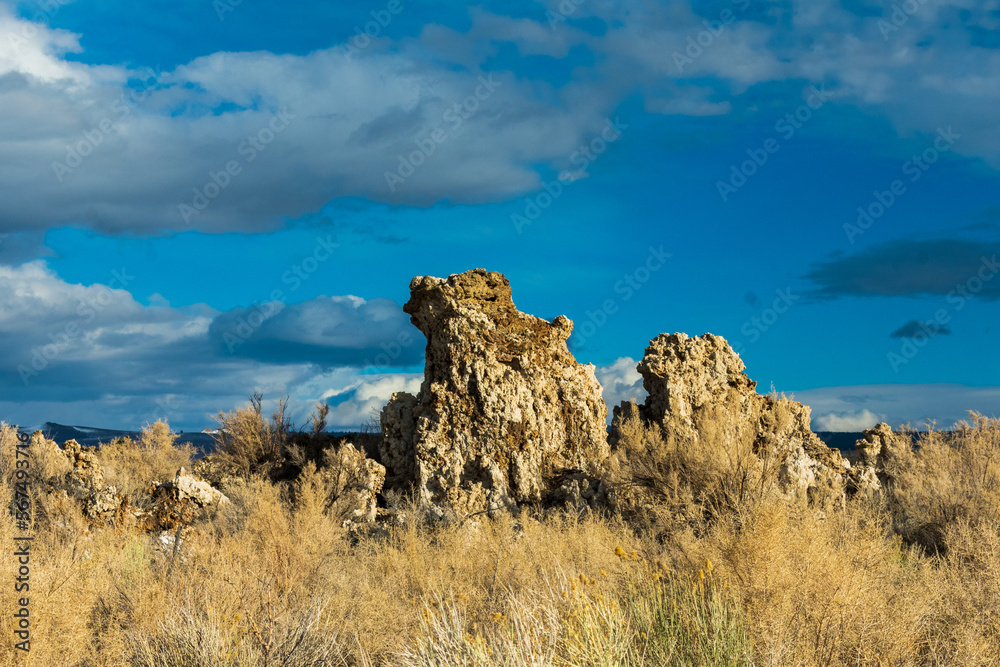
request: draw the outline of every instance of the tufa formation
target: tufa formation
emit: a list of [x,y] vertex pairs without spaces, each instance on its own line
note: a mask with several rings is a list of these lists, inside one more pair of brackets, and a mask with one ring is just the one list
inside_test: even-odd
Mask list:
[[826,507],[843,503],[849,466],[838,450],[830,449],[810,429],[810,407],[781,397],[758,395],[755,390],[756,383],[745,374],[743,362],[722,337],[709,334],[692,338],[680,332],[671,335],[663,334],[652,340],[637,368],[649,397],[641,407],[626,402],[614,410],[616,418],[611,437],[616,442],[618,423],[637,409],[642,420],[660,427],[670,449],[693,446],[707,438],[715,438],[721,452],[735,452],[746,447],[756,455],[758,472],[775,471],[777,479],[777,492],[786,499]]
[[446,278],[416,277],[410,284],[411,298],[403,308],[427,339],[425,377],[418,396],[397,392],[383,411],[381,456],[391,484],[414,483],[423,502],[440,516],[453,511],[460,519],[479,512],[516,508],[520,502],[565,502],[568,492],[576,503],[594,500],[602,465],[608,456],[606,421],[607,411],[593,365],[578,364],[566,346],[573,324],[564,315],[549,321],[520,312],[513,303],[510,284],[502,274],[478,269]]
[[[296,492],[318,492],[347,529],[375,523],[390,515],[380,494],[385,489],[414,489],[424,509],[433,517],[463,520],[480,513],[517,509],[525,504],[619,511],[631,507],[646,512],[690,461],[704,461],[711,474],[686,492],[704,493],[714,503],[712,479],[729,474],[743,485],[736,494],[723,490],[737,507],[743,503],[743,487],[823,512],[843,505],[846,493],[875,493],[894,483],[911,449],[883,423],[865,433],[857,448],[859,459],[853,468],[838,450],[828,448],[810,428],[810,408],[782,397],[758,395],[739,357],[723,338],[709,334],[693,338],[679,332],[654,338],[637,367],[648,395],[642,406],[626,402],[617,407],[609,438],[606,407],[593,365],[580,365],[566,347],[573,323],[562,314],[551,321],[520,312],[513,302],[510,284],[502,274],[478,269],[446,278],[416,277],[410,284],[411,297],[403,309],[427,339],[425,377],[417,395],[396,392],[382,411],[377,462],[367,457],[376,450],[344,441],[303,466]],[[173,478],[132,499],[107,482],[96,453],[70,440],[61,449],[35,432],[31,447],[45,461],[67,504],[79,504],[92,524],[133,525],[151,531],[170,531],[190,523],[207,508],[230,504],[215,486],[242,487],[225,458],[207,456],[195,465],[195,476],[181,468]],[[620,476],[624,465],[639,475]]]

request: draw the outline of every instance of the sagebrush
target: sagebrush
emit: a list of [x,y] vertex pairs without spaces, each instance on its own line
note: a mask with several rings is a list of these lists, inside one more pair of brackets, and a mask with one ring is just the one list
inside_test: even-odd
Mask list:
[[[626,424],[607,483],[618,485],[625,510],[617,514],[524,510],[517,516],[482,517],[462,524],[426,523],[412,498],[393,498],[406,521],[368,532],[343,527],[335,478],[324,472],[324,453],[334,443],[318,429],[295,435],[280,410],[270,419],[254,404],[226,416],[226,453],[241,479],[225,489],[232,502],[186,529],[178,549],[159,535],[86,524],[73,497],[60,491],[67,464],[40,447],[31,468],[35,517],[31,572],[32,645],[28,655],[15,651],[12,614],[0,615],[2,664],[89,665],[996,665],[1000,659],[1000,420],[974,415],[954,432],[930,432],[909,446],[882,495],[854,497],[836,513],[793,512],[765,491],[772,481],[766,460],[754,462],[744,451],[713,452],[710,437],[699,451],[683,447],[638,422]],[[133,493],[191,463],[192,451],[178,447],[165,424],[156,424],[137,442],[113,442],[96,452],[113,483]],[[0,472],[8,499],[13,495],[15,431],[4,425],[0,429]],[[7,546],[18,533],[12,515],[0,517],[0,540]],[[280,458],[296,459],[291,480],[269,474]],[[13,585],[0,586],[1,609],[15,609]]]

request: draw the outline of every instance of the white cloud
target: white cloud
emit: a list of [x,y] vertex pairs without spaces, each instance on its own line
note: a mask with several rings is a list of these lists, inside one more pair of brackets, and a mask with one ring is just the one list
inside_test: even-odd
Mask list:
[[836,413],[830,413],[813,418],[812,427],[814,431],[826,431],[859,432],[867,429],[883,421],[884,417],[866,409],[862,410]]
[[[72,222],[111,232],[195,228],[212,231],[228,229],[262,230],[314,211],[337,197],[356,196],[392,203],[425,205],[447,199],[456,203],[502,200],[541,186],[534,164],[567,159],[586,133],[600,126],[608,109],[565,110],[535,101],[534,86],[507,73],[483,74],[475,68],[465,72],[429,62],[422,44],[411,43],[381,52],[374,46],[350,60],[336,47],[299,56],[263,52],[210,54],[158,75],[150,88],[134,93],[123,85],[131,73],[145,79],[150,74],[65,63],[66,72],[50,75],[24,58],[7,61],[6,94],[0,94],[0,107],[11,142],[0,141],[0,161],[18,167],[5,182],[6,196],[0,197],[0,217],[17,222],[18,229],[36,229]],[[402,181],[388,182],[386,173],[402,175]],[[418,166],[400,168],[400,157]],[[231,160],[235,174],[224,173]],[[285,120],[272,124],[276,112]],[[211,111],[228,104],[226,112]]]
[[285,305],[281,302],[271,302],[248,308],[237,308],[216,317],[208,334],[229,354],[266,361],[287,363],[304,362],[332,365],[398,367],[409,366],[420,361],[425,338],[410,323],[408,318],[394,301],[382,298],[367,300],[350,296],[320,296],[300,304]]
[[16,17],[7,5],[0,4],[0,50],[0,76],[13,72],[27,75],[45,83],[70,82],[73,87],[89,84],[92,79],[89,68],[62,59],[68,53],[76,53],[82,50],[79,43],[80,36],[63,30],[52,29],[43,23],[37,23]]
[[422,373],[365,375],[345,389],[330,389],[321,397],[332,404],[328,421],[335,428],[355,428],[359,425],[363,425],[373,419],[377,421],[379,412],[387,404],[393,393],[404,391],[416,395],[419,391],[423,378]]
[[[332,412],[340,427],[357,427],[394,391],[419,387],[411,375],[363,375],[361,370],[320,365],[327,356],[342,358],[355,365],[397,343],[402,325],[411,328],[400,308],[386,299],[363,300],[354,296],[324,297],[286,307],[290,320],[277,322],[273,330],[260,329],[277,353],[239,356],[226,352],[218,324],[231,321],[243,308],[221,314],[202,304],[186,308],[139,304],[126,289],[113,289],[106,285],[76,285],[65,282],[39,260],[18,267],[0,266],[0,393],[0,408],[8,421],[30,424],[48,421],[128,429],[162,417],[185,429],[209,426],[209,413],[243,404],[254,391],[262,391],[271,403],[286,394],[291,397],[293,418],[300,424],[307,420],[316,399],[343,396]],[[414,329],[410,349],[398,349],[396,364],[419,359],[424,340]],[[301,335],[306,330],[318,329],[319,338]],[[117,273],[127,283],[127,268]],[[308,354],[299,348],[308,343]],[[254,343],[254,331],[246,344]]]
[[[845,428],[829,428],[825,430],[861,430],[853,427],[863,424],[865,428],[883,420],[894,428],[907,423],[916,428],[923,428],[932,420],[938,428],[951,428],[956,421],[967,419],[969,411],[976,411],[991,417],[1000,417],[1000,387],[971,387],[955,384],[939,383],[934,384],[892,385],[866,385],[823,388],[794,392],[794,399],[811,406],[814,417],[814,430],[824,430],[824,427],[842,424]],[[875,419],[871,424],[865,422]]]
[[758,84],[773,82],[790,83],[788,107],[798,106],[796,82],[803,80],[822,85],[839,104],[856,106],[868,113],[880,113],[890,120],[903,136],[934,133],[939,127],[953,126],[964,138],[954,149],[961,154],[982,158],[1000,168],[1000,137],[992,112],[1000,102],[1000,80],[991,74],[1000,68],[1000,50],[972,47],[970,28],[995,22],[990,13],[971,1],[926,3],[898,29],[883,33],[895,5],[884,8],[884,16],[858,17],[838,0],[808,0],[791,3],[753,3],[743,10],[740,1],[729,7],[736,20],[713,35],[705,34],[704,18],[695,14],[688,4],[629,3],[629,20],[615,20],[622,9],[603,6],[598,13],[612,24],[605,37],[589,39],[590,47],[606,56],[596,67],[608,78],[643,89],[650,112],[700,114],[723,111],[720,106],[704,101],[704,86],[714,87],[722,102]]
[[639,404],[645,401],[647,394],[642,385],[642,377],[636,370],[637,362],[630,357],[621,357],[611,364],[596,368],[596,376],[603,389],[603,397],[608,406],[608,419],[611,420],[613,416],[613,409],[623,402],[635,398]]
[[[969,46],[969,30],[989,27],[996,20],[975,3],[928,2],[897,32],[884,39],[876,17],[858,17],[833,0],[731,7],[737,20],[727,25],[683,68],[673,59],[704,31],[704,19],[685,4],[585,2],[572,18],[599,18],[608,24],[603,34],[590,34],[565,23],[552,30],[546,20],[515,19],[472,8],[466,33],[431,24],[416,38],[375,40],[362,54],[347,59],[339,46],[298,55],[258,52],[209,54],[157,75],[151,88],[123,101],[128,77],[148,78],[148,73],[68,61],[65,55],[79,50],[81,37],[21,20],[0,4],[0,34],[38,33],[24,44],[0,40],[0,162],[10,167],[0,188],[0,216],[11,229],[30,230],[71,223],[113,232],[196,228],[204,230],[262,230],[315,211],[340,196],[364,197],[394,204],[501,202],[541,187],[538,164],[566,172],[572,151],[597,132],[623,101],[640,91],[649,112],[670,114],[726,115],[736,106],[732,98],[763,82],[786,82],[789,104],[799,104],[803,80],[824,84],[837,101],[887,116],[905,137],[950,125],[963,137],[954,150],[1000,164],[1000,135],[994,121],[1000,98],[1000,51]],[[568,83],[557,87],[532,71],[493,72],[487,95],[480,69],[497,57],[502,43],[513,43],[520,54],[565,57],[573,48],[594,54],[593,67],[577,67]],[[394,172],[437,129],[446,136],[404,181],[387,185],[385,172]],[[192,205],[231,160],[240,168],[204,209],[185,220],[179,205]],[[267,131],[273,112],[284,108],[295,118],[261,150],[240,152],[247,138]],[[460,121],[447,113],[468,100]],[[77,167],[70,154],[86,151]],[[56,174],[57,161],[68,168]]]

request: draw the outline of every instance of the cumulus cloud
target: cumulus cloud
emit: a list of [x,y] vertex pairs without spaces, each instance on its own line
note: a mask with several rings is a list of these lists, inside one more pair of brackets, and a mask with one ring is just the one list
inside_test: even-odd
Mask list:
[[865,430],[883,421],[883,416],[874,413],[864,408],[863,410],[824,414],[813,419],[812,427],[816,431],[857,432]]
[[[203,305],[182,308],[139,304],[127,290],[131,277],[124,268],[109,273],[107,284],[77,285],[64,282],[40,260],[16,267],[0,265],[0,389],[0,406],[7,420],[30,424],[48,421],[89,425],[98,417],[102,426],[129,428],[163,417],[182,428],[201,428],[209,423],[208,411],[233,408],[258,389],[273,399],[288,393],[295,403],[295,416],[304,423],[315,399],[347,395],[335,412],[342,426],[358,426],[364,421],[350,422],[396,387],[412,387],[387,379],[376,383],[360,369],[367,355],[394,353],[392,364],[402,366],[419,359],[423,345],[417,331],[411,334],[412,345],[395,351],[399,335],[409,325],[398,306],[386,299],[363,300],[352,296],[322,297],[303,303],[288,305],[246,338],[246,349],[230,355],[221,339],[233,323],[249,319],[244,308],[222,313]],[[357,368],[332,366],[336,360]]]
[[74,285],[65,283],[39,260],[16,267],[0,266],[0,334],[6,339],[0,355],[0,395],[23,395],[31,389],[42,394],[63,393],[72,387],[86,386],[98,378],[106,379],[118,373],[118,381],[128,384],[136,382],[129,372],[144,363],[153,365],[156,360],[167,361],[177,356],[203,356],[204,342],[200,340],[207,330],[212,314],[211,309],[197,308],[182,310],[143,307],[126,289],[131,277],[125,269],[109,272],[108,284]]
[[[301,55],[250,52],[205,54],[166,72],[81,64],[66,57],[81,50],[81,36],[30,23],[0,4],[0,34],[33,34],[25,42],[0,44],[0,161],[10,166],[0,187],[0,217],[12,231],[79,223],[109,233],[196,229],[210,231],[267,229],[312,212],[339,197],[362,197],[393,204],[476,203],[506,200],[541,187],[540,165],[564,173],[576,148],[597,133],[623,101],[640,92],[648,112],[699,116],[743,113],[755,105],[738,101],[765,82],[797,104],[810,83],[823,84],[832,99],[889,117],[905,137],[952,125],[963,137],[954,150],[1000,164],[1000,136],[995,129],[995,109],[1000,100],[1000,50],[989,48],[995,39],[992,15],[974,2],[929,3],[887,36],[883,25],[892,9],[821,0],[816,2],[626,3],[590,2],[577,6],[569,21],[553,30],[545,13],[515,18],[473,7],[462,30],[432,23],[416,37],[376,39],[362,54],[348,59],[339,45]],[[555,80],[547,68],[492,69],[501,50],[513,46],[521,56],[579,61],[568,80]],[[734,18],[706,38],[704,21],[718,23],[724,9]]]
[[387,404],[393,393],[404,391],[416,395],[419,391],[423,378],[422,373],[401,373],[397,374],[382,374],[362,377],[350,386],[340,389],[330,389],[321,396],[322,400],[331,406],[328,422],[333,428],[356,428],[356,425],[364,425],[373,420],[377,421],[380,410]]
[[619,405],[624,401],[628,401],[634,398],[641,404],[648,394],[643,387],[641,375],[636,371],[637,362],[630,357],[621,357],[611,364],[596,368],[596,376],[602,387],[604,400],[608,406],[608,420],[611,421],[613,408]]
[[82,49],[79,43],[80,36],[67,31],[49,28],[46,24],[17,17],[8,5],[0,3],[0,33],[6,36],[0,44],[0,78],[12,73],[26,75],[43,83],[67,82],[72,86],[84,86],[92,83],[95,71],[108,76],[113,70],[102,68],[92,71],[88,67],[65,60],[63,56],[69,53],[79,53]]
[[[591,40],[590,47],[604,56],[596,67],[623,87],[631,85],[642,89],[649,99],[677,100],[648,108],[669,113],[712,113],[713,105],[698,102],[706,86],[727,99],[750,93],[763,83],[789,83],[784,99],[771,99],[772,104],[796,105],[804,83],[821,84],[836,104],[851,105],[889,118],[902,136],[933,135],[940,127],[952,126],[963,136],[955,151],[983,158],[1000,167],[1000,136],[991,122],[989,109],[1000,102],[1000,83],[987,73],[1000,64],[1000,50],[988,49],[969,50],[968,43],[985,42],[980,35],[987,15],[974,0],[925,3],[899,26],[892,21],[895,5],[847,3],[836,0],[816,0],[807,2],[751,2],[627,3],[627,19],[618,3],[590,3],[582,10],[600,15],[609,26],[605,35]],[[733,108],[743,110],[754,105],[733,103]],[[715,25],[709,32],[704,22]]]
[[367,301],[355,296],[321,296],[304,303],[286,306],[280,302],[270,302],[247,308],[237,308],[216,318],[211,325],[209,334],[221,352],[273,363],[314,363],[322,365],[405,367],[421,361],[425,342],[422,334],[413,327],[399,305],[392,300],[380,298]]
[[[4,180],[0,214],[15,230],[37,229],[72,222],[111,233],[195,228],[208,231],[266,229],[317,210],[338,197],[366,197],[383,202],[426,205],[446,199],[456,203],[501,200],[541,186],[533,165],[568,156],[586,132],[599,128],[610,108],[565,110],[535,101],[534,86],[509,74],[442,66],[418,44],[371,46],[362,57],[346,58],[339,46],[298,56],[261,52],[208,54],[165,73],[90,66],[62,61],[65,51],[78,49],[76,38],[41,27],[31,43],[36,51],[0,60],[0,110],[5,116],[0,161],[17,167]],[[5,26],[16,31],[27,23],[7,14]]]
[[812,407],[814,427],[819,430],[834,430],[833,425],[858,425],[873,417],[894,427],[904,424],[921,427],[932,421],[940,428],[951,428],[957,421],[967,419],[970,410],[992,417],[1000,416],[1000,387],[970,387],[957,384],[905,384],[867,385],[821,388],[795,392],[794,399]]

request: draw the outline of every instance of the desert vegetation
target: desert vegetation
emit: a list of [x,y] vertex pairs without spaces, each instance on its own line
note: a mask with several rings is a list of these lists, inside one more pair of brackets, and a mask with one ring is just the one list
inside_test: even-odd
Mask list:
[[[82,512],[67,459],[36,435],[31,445],[31,652],[15,651],[14,618],[5,612],[0,623],[4,664],[61,665],[989,665],[1000,662],[1000,421],[974,414],[956,430],[899,439],[886,464],[882,492],[852,494],[843,506],[822,511],[766,492],[775,484],[776,468],[720,436],[679,442],[632,415],[619,417],[618,439],[604,481],[618,500],[613,510],[581,510],[525,505],[516,513],[485,514],[464,520],[430,520],[412,494],[392,490],[381,499],[380,520],[363,526],[346,521],[343,440],[323,434],[321,412],[304,434],[293,430],[281,411],[266,418],[257,401],[219,417],[221,450],[212,468],[202,466],[231,502],[201,509],[181,533],[151,531],[120,521],[95,521]],[[93,452],[107,480],[140,504],[149,484],[169,478],[177,467],[198,468],[191,450],[177,446],[167,424],[148,425],[141,439],[111,442]],[[0,430],[0,467],[5,498],[14,498],[16,432],[5,425]],[[0,517],[0,540],[7,546],[21,533],[11,513]],[[14,610],[17,596],[10,582],[0,587],[0,606]],[[376,456],[375,434],[356,450]]]

